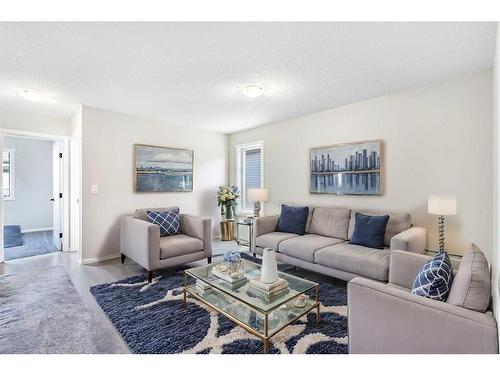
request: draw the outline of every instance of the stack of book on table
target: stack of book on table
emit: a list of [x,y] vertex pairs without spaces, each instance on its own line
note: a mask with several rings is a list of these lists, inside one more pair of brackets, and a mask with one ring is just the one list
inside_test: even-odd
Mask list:
[[201,280],[197,279],[199,280],[196,280],[196,290],[199,295],[202,296],[209,292],[211,290],[211,286]]
[[215,266],[212,270],[212,275],[226,282],[228,286],[229,286],[233,289],[239,288],[247,282],[247,279],[241,271],[232,273],[230,273]]
[[253,296],[261,298],[265,298],[267,300],[271,300],[276,298],[282,295],[287,293],[288,289],[288,282],[280,277],[276,282],[268,284],[263,282],[260,278],[254,278],[249,281],[248,293]]

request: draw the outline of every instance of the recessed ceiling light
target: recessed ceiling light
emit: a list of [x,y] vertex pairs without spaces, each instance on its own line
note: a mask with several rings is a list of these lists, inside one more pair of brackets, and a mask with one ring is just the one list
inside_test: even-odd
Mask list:
[[21,89],[16,90],[17,94],[23,98],[24,99],[33,102],[40,102],[45,100],[49,98],[49,95],[40,90],[34,89],[21,88]]
[[260,96],[264,93],[264,89],[263,85],[258,84],[254,83],[247,83],[241,87],[241,90],[242,94],[248,97],[252,98]]

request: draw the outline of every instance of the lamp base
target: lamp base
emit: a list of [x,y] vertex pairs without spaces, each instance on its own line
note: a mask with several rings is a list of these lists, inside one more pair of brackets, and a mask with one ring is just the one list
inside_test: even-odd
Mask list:
[[260,201],[255,201],[254,204],[254,217],[259,217],[260,215],[261,204]]
[[443,215],[439,215],[438,219],[439,237],[439,252],[441,253],[445,251],[444,248],[445,243],[444,230],[444,217]]

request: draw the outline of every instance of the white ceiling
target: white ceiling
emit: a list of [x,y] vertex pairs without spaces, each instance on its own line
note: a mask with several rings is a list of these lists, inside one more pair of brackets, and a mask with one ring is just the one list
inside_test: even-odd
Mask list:
[[[69,119],[79,104],[140,116],[146,118],[229,133],[350,103],[483,70],[492,67],[495,41],[496,23],[356,23],[0,23],[0,107]],[[14,90],[20,87],[37,88],[54,96],[44,103],[29,103],[17,96]],[[263,83],[267,92],[259,98],[246,98],[240,92],[240,85],[250,82]]]

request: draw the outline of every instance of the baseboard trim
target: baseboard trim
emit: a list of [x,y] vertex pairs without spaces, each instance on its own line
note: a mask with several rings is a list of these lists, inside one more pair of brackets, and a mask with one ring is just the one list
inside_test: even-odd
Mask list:
[[81,264],[85,265],[97,263],[109,260],[115,259],[120,257],[120,256],[119,252],[118,254],[113,254],[105,256],[99,257],[82,259],[81,262]]
[[44,227],[40,228],[36,228],[28,229],[21,230],[21,233],[27,233],[43,231],[49,231],[55,229],[52,227]]

